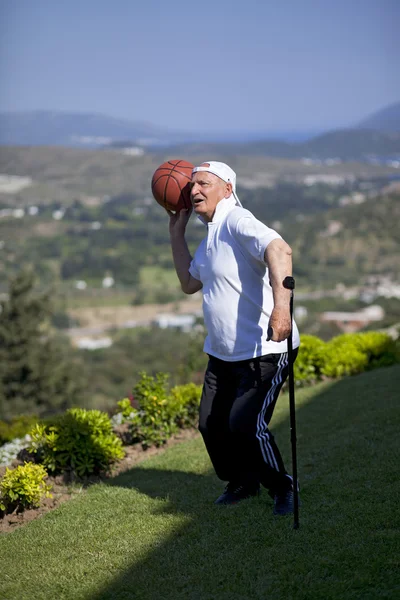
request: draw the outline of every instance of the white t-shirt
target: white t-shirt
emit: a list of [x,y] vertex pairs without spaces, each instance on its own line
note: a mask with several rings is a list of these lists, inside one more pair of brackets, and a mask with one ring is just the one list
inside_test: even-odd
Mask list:
[[[273,296],[269,278],[269,272],[264,260],[265,249],[272,240],[282,238],[279,234],[266,226],[254,217],[251,212],[235,204],[233,197],[219,201],[217,205],[213,220],[207,224],[208,229],[206,238],[202,240],[191,263],[189,270],[192,276],[203,283],[203,309],[205,325],[208,333],[204,346],[204,352],[226,361],[236,361],[249,359],[271,353],[287,352],[287,341],[280,342],[266,341],[270,316],[273,308]],[[293,322],[293,348],[299,347],[300,341],[297,326]]]

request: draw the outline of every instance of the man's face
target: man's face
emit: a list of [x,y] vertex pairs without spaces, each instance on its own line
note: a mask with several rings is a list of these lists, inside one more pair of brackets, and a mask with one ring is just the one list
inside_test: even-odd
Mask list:
[[192,175],[191,190],[191,200],[195,213],[202,216],[208,223],[212,220],[217,204],[224,198],[230,196],[232,189],[231,184],[226,183],[221,179],[215,175],[207,172],[197,172]]

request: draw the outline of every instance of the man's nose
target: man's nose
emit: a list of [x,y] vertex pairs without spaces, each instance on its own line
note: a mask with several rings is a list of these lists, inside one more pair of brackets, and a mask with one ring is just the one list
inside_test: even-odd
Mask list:
[[192,183],[191,192],[192,198],[199,190],[199,185],[195,182],[196,183]]

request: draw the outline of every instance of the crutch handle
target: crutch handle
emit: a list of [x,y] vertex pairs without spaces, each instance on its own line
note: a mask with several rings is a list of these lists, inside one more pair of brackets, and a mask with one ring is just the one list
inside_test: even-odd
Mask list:
[[295,288],[295,279],[291,276],[287,276],[283,281],[283,286],[287,289],[294,290]]

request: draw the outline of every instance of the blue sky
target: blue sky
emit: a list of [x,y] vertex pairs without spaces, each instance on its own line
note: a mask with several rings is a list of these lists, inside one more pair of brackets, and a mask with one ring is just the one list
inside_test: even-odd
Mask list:
[[218,0],[195,3],[186,1],[88,0],[58,2],[45,0],[0,0],[0,110],[49,109],[103,113],[111,116],[147,121],[172,129],[199,131],[260,131],[317,130],[350,125],[381,107],[400,100],[400,70],[397,65],[400,54],[400,1],[393,0]]

